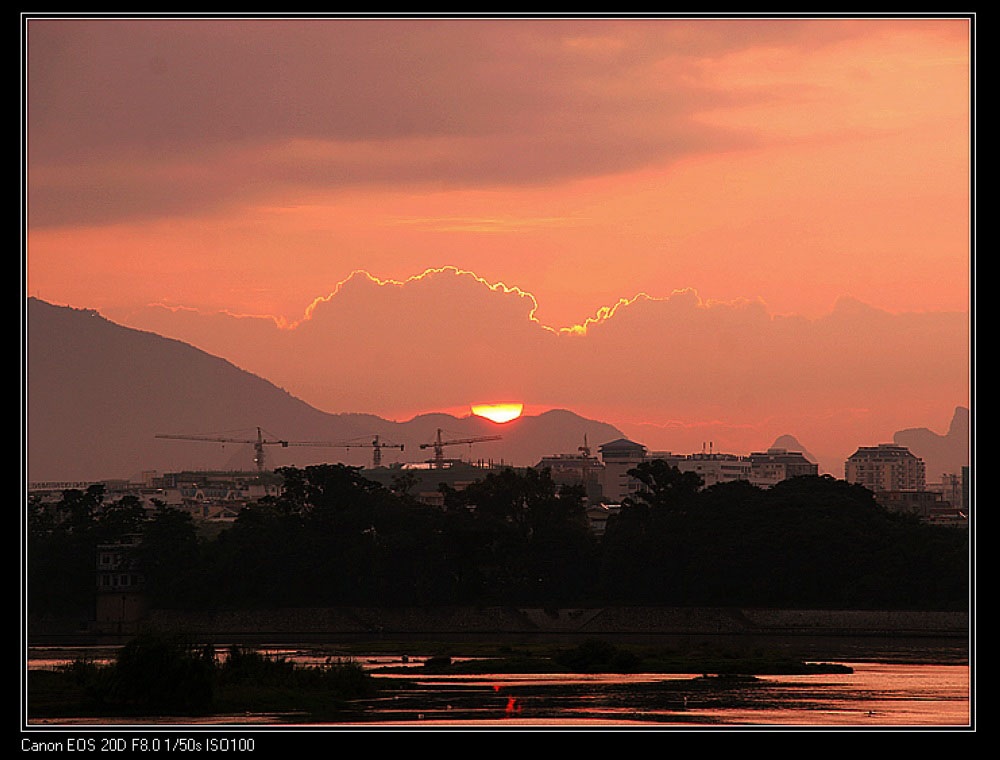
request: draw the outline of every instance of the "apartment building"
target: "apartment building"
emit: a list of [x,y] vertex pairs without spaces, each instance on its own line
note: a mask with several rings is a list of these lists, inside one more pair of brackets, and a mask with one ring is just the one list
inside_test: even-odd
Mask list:
[[876,493],[891,491],[923,491],[926,487],[926,469],[923,460],[915,456],[905,447],[892,444],[880,444],[870,447],[861,447],[845,462],[845,481],[861,485]]

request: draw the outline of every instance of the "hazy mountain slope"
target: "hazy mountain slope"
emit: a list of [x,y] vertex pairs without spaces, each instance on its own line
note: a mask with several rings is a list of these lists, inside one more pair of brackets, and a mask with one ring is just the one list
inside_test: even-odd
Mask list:
[[894,435],[894,443],[905,446],[913,453],[924,460],[928,482],[939,482],[942,474],[959,474],[962,466],[970,464],[970,411],[959,406],[955,411],[947,433],[942,436],[926,428],[912,428],[899,431]]
[[29,481],[87,480],[135,477],[144,470],[173,471],[184,469],[252,469],[252,445],[157,439],[156,434],[199,434],[252,440],[261,426],[267,438],[301,441],[356,442],[357,448],[264,447],[269,466],[337,461],[360,465],[372,463],[372,436],[406,447],[402,450],[383,448],[383,462],[424,460],[434,455],[431,449],[421,450],[418,444],[433,441],[439,427],[445,440],[501,433],[503,441],[445,447],[446,457],[502,460],[517,465],[533,465],[545,454],[575,451],[587,434],[592,445],[622,436],[616,428],[566,412],[553,412],[500,426],[477,417],[459,418],[448,415],[426,415],[407,422],[388,421],[369,414],[329,414],[315,409],[266,380],[182,342],[114,324],[93,311],[60,307],[32,298],[27,302],[25,395],[27,475]]
[[794,436],[786,434],[778,437],[770,448],[782,448],[790,452],[798,452],[803,454],[806,459],[813,463],[818,463],[819,461],[817,457],[807,450],[804,447]]

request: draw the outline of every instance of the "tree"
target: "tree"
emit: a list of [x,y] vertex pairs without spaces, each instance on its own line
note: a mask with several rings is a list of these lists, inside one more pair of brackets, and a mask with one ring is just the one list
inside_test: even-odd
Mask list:
[[145,577],[148,596],[153,606],[183,606],[192,596],[201,592],[199,584],[191,582],[191,578],[196,578],[200,569],[200,555],[197,534],[193,519],[189,513],[160,503],[153,517],[145,524],[141,542],[137,552],[138,565]]
[[461,500],[465,513],[471,512],[471,520],[464,521],[464,542],[476,537],[484,547],[476,553],[472,568],[464,561],[461,576],[465,580],[477,578],[497,602],[544,603],[546,599],[553,604],[582,598],[596,565],[594,538],[588,530],[583,504],[583,487],[558,486],[552,479],[550,470],[529,468],[522,472],[507,467],[499,472],[491,472],[452,497]]
[[54,615],[90,619],[94,612],[96,588],[94,570],[98,540],[97,517],[104,498],[104,485],[92,485],[85,490],[69,489],[63,491],[60,499],[50,510],[39,500],[29,501],[29,526],[27,552],[29,612],[34,615]]
[[477,515],[512,524],[527,538],[535,531],[544,527],[559,526],[569,523],[583,524],[585,520],[583,505],[584,492],[582,487],[560,487],[552,480],[550,468],[539,470],[529,468],[520,474],[512,468],[505,468],[498,473],[488,472],[486,477],[467,486],[460,494],[465,505],[474,509]]
[[411,490],[419,483],[419,479],[413,472],[404,472],[393,476],[391,483],[390,490],[397,496],[403,499],[407,499],[411,498]]
[[291,467],[279,468],[278,473],[285,479],[282,493],[277,500],[278,507],[289,513],[300,514],[319,527],[330,527],[347,514],[365,512],[390,493],[385,487],[362,476],[360,467],[353,467],[337,463],[309,466],[303,469]]
[[629,475],[642,483],[644,488],[631,499],[633,503],[637,502],[644,503],[654,509],[684,509],[696,500],[704,482],[700,476],[692,472],[681,472],[677,467],[669,465],[665,460],[656,459],[643,462],[628,471]]
[[118,541],[128,536],[140,533],[146,520],[146,511],[140,499],[136,495],[128,494],[118,500],[105,505],[98,516],[97,524],[99,541],[104,542]]
[[119,706],[126,711],[154,714],[168,710],[182,714],[202,714],[210,711],[213,700],[215,661],[212,648],[195,646],[175,637],[147,634],[129,642],[119,651],[111,671],[110,687],[103,696],[106,701]]
[[104,484],[95,484],[90,486],[84,492],[77,489],[70,489],[63,491],[61,500],[57,503],[56,508],[59,523],[64,531],[69,532],[85,533],[94,527],[97,513],[103,503],[105,492]]

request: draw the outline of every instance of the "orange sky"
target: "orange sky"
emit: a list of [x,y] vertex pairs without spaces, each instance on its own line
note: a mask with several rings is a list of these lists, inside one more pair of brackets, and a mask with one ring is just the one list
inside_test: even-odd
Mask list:
[[[614,416],[606,421],[665,431],[653,445],[682,450],[714,427],[732,446],[763,447],[777,434],[824,437],[828,419],[842,429],[832,448],[879,443],[901,427],[929,426],[943,433],[956,405],[969,406],[971,22],[969,18],[626,19],[32,19],[26,20],[27,196],[26,294],[59,304],[96,309],[115,321],[187,340],[264,376],[324,411],[363,411],[395,417],[504,399]],[[872,353],[864,371],[882,396],[833,376],[818,356],[806,377],[773,319],[805,319],[801,340],[831,348],[857,339],[861,305],[887,317],[884,339],[907,349]],[[651,298],[645,321],[613,316],[615,349],[589,334],[570,349],[537,348],[535,328],[570,328],[639,293]],[[362,363],[373,373],[409,373],[407,387],[377,385],[366,395],[319,368],[341,357],[343,340],[375,348]],[[688,347],[715,374],[675,373],[678,328],[700,337]],[[634,379],[673,394],[611,391],[629,358],[648,365]],[[294,338],[274,325],[299,325],[314,301],[339,317]],[[465,386],[411,369],[442,352],[436,365],[469,375]],[[460,295],[441,276],[417,280],[425,270],[448,268],[471,279]],[[483,362],[524,365],[503,388]],[[544,365],[556,356],[577,366],[579,386]],[[475,322],[474,336],[429,320],[451,303],[439,319]],[[403,321],[424,325],[402,347],[393,335]],[[281,358],[292,344],[317,354],[310,360]],[[254,335],[221,314],[254,316]],[[797,388],[782,395],[758,390],[764,380]],[[923,376],[889,392],[894,378],[919,371]],[[682,390],[677,377],[714,395],[710,399]],[[690,318],[723,308],[728,322]],[[771,358],[746,350],[745,337]],[[935,321],[914,330],[910,318]]]

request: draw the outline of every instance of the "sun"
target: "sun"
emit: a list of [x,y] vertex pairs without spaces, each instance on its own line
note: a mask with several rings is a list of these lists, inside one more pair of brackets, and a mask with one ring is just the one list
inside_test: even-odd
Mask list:
[[480,404],[472,406],[472,414],[486,418],[496,423],[505,423],[520,417],[523,410],[523,404],[519,403],[500,403],[496,404]]

